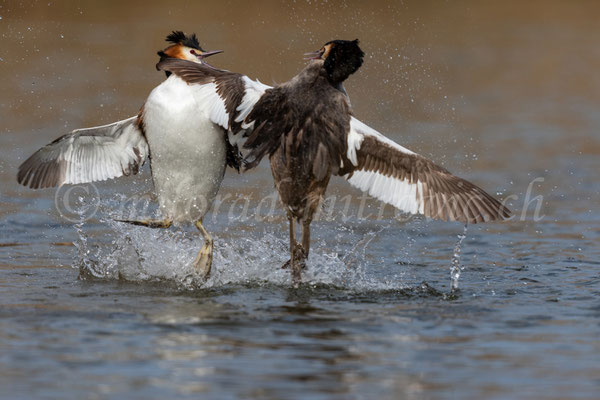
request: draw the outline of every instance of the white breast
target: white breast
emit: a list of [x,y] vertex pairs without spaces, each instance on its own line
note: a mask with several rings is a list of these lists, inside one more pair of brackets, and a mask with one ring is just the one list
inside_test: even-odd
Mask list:
[[193,221],[201,219],[211,206],[222,181],[226,163],[225,131],[209,120],[209,113],[214,112],[216,105],[212,109],[198,102],[198,98],[206,88],[189,85],[175,75],[171,75],[168,79],[152,91],[144,106],[143,122],[150,150],[152,174],[161,209],[165,217],[172,219],[176,222]]

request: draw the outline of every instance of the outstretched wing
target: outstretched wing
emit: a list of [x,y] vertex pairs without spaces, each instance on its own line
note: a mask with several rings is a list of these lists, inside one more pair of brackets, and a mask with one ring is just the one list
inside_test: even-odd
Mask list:
[[127,175],[136,174],[145,161],[148,155],[148,145],[138,124],[138,117],[136,116],[117,122],[102,126],[75,130],[69,134],[63,136],[38,150],[19,167],[17,179],[20,184],[34,189],[60,186],[64,184],[74,184],[100,181]]
[[399,145],[358,120],[352,117],[348,139],[347,161],[340,173],[353,186],[388,204],[392,205],[402,211],[413,214],[421,214],[431,218],[472,223],[505,219],[510,216],[510,211],[497,200],[476,185],[453,175],[448,171],[429,160]]

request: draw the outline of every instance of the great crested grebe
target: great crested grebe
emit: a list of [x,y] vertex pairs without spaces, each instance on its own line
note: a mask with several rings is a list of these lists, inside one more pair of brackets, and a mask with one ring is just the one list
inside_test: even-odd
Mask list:
[[[20,166],[17,177],[18,182],[35,189],[99,181],[137,173],[141,165],[149,158],[152,176],[160,207],[164,219],[156,221],[123,221],[151,227],[169,227],[172,223],[193,222],[204,237],[204,244],[193,264],[205,278],[211,269],[213,245],[212,239],[202,224],[202,219],[212,204],[222,181],[226,165],[239,168],[239,163],[228,141],[226,120],[216,118],[220,123],[215,123],[213,116],[221,117],[225,110],[222,106],[211,101],[202,103],[203,91],[191,86],[178,77],[167,74],[168,78],[151,92],[138,115],[115,123],[97,127],[76,130],[55,140],[37,151]],[[222,51],[203,51],[195,34],[187,35],[180,31],[175,31],[165,38],[171,45],[158,53],[162,60],[177,59],[213,68],[205,63],[205,58]]]

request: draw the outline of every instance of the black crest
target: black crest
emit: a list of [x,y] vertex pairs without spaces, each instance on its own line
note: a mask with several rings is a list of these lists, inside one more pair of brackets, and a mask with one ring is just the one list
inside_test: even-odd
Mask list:
[[360,41],[357,39],[353,41],[341,40],[334,40],[327,43],[324,45],[332,44],[332,47],[325,61],[324,66],[329,76],[329,79],[334,83],[342,82],[359,69],[363,62],[364,53],[358,45]]
[[166,41],[175,44],[181,44],[188,47],[200,50],[201,51],[205,51],[201,47],[197,38],[196,34],[187,35],[181,31],[174,31],[166,37]]

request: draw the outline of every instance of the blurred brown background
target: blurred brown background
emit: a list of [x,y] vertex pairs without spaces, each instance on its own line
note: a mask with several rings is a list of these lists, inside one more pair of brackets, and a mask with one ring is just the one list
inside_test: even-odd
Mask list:
[[124,1],[41,1],[25,2],[7,1],[0,6],[1,58],[0,126],[2,150],[2,184],[13,183],[16,166],[35,149],[74,128],[108,123],[135,114],[152,88],[164,79],[155,69],[156,51],[165,47],[164,36],[174,28],[197,33],[204,48],[226,50],[210,61],[220,67],[241,72],[269,84],[288,80],[304,66],[302,54],[333,38],[360,39],[367,56],[364,67],[346,83],[357,117],[410,148],[428,155],[455,171],[501,170],[494,185],[524,176],[523,183],[529,180],[527,173],[539,174],[557,166],[556,158],[598,154],[600,150],[600,23],[600,2],[590,1],[388,1],[353,2],[287,1],[238,2],[232,1]]

